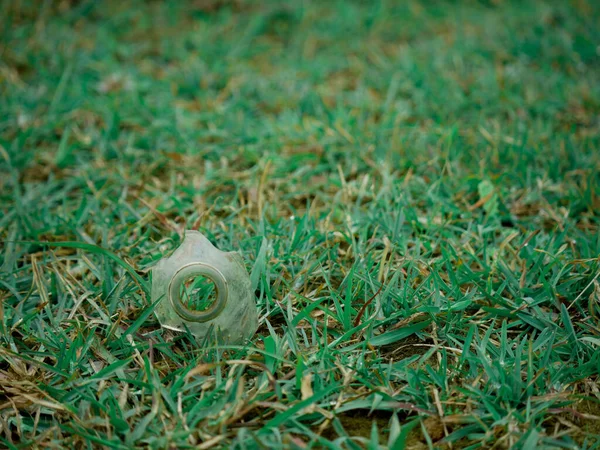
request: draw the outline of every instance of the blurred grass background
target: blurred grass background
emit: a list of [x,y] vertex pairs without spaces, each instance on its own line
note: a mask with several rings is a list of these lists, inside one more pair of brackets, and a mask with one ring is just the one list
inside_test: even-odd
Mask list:
[[[600,428],[599,354],[600,338],[600,198],[600,3],[591,0],[371,1],[16,1],[0,2],[0,323],[0,445],[12,448],[114,448],[261,447],[432,448],[598,448]],[[256,337],[247,347],[220,348],[159,328],[146,295],[151,265],[178,245],[185,229],[199,229],[223,250],[240,249],[254,283],[262,322]]]

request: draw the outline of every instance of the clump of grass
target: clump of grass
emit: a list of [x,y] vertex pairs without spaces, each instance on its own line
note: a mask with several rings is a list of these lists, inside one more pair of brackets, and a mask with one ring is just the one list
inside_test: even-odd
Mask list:
[[[542,448],[596,448],[600,442],[598,371],[600,366],[599,173],[600,114],[599,9],[595,2],[423,2],[183,2],[31,2],[3,2],[0,53],[0,249],[0,439],[4,447],[236,447]],[[262,325],[247,346],[220,347],[159,328],[149,301],[148,269],[177,246],[185,229],[199,229],[222,249],[240,249],[256,289]]]

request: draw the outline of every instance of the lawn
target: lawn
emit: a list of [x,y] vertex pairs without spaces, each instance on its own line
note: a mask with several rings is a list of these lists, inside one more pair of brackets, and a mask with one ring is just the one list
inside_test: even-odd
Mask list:
[[[13,448],[408,448],[600,448],[600,3],[594,0],[336,1],[43,1],[12,0],[0,4],[0,447]],[[186,229],[202,231],[219,249],[239,251],[250,274],[259,313],[259,330],[247,345],[226,346],[162,328],[152,311],[151,266],[178,247]]]

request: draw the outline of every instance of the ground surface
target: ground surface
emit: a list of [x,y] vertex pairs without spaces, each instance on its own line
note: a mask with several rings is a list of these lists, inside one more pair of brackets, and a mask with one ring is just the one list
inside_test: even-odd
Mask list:
[[[396,447],[597,448],[599,444],[600,248],[600,3],[593,1],[434,1],[176,2],[32,2],[17,0],[0,3],[0,298],[0,447],[226,447]],[[177,246],[185,229],[200,229],[222,250],[240,249],[256,289],[261,327],[248,347],[218,348],[160,328],[151,310],[148,293],[149,268]]]

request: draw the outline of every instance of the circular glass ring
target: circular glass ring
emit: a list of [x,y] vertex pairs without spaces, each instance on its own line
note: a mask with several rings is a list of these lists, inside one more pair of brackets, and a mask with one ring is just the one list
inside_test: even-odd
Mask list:
[[[176,313],[184,320],[194,322],[206,322],[215,319],[222,311],[226,304],[228,296],[228,289],[227,282],[222,273],[216,267],[201,263],[193,263],[181,267],[173,276],[169,284],[168,291],[169,300]],[[203,311],[198,311],[192,310],[183,304],[180,295],[181,287],[186,280],[195,276],[202,276],[206,277],[214,283],[216,294],[216,300],[211,307]]]

